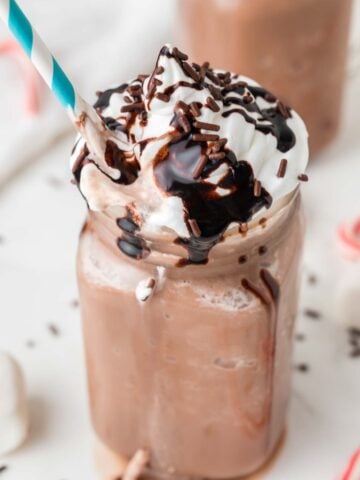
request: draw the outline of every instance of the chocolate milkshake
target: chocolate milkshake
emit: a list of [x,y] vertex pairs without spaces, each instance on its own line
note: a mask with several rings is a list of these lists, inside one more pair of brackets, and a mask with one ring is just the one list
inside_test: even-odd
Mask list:
[[314,153],[331,141],[338,130],[345,75],[349,27],[352,0],[272,0],[180,0],[178,8],[180,21],[179,25],[180,45],[188,50],[196,61],[207,59],[219,67],[241,72],[256,79],[299,111],[306,123],[309,130],[311,151]]
[[74,177],[89,206],[89,214],[81,234],[78,258],[78,274],[93,425],[101,444],[120,457],[130,457],[141,447],[150,452],[148,472],[153,478],[236,478],[252,472],[262,465],[274,451],[284,429],[289,396],[293,326],[297,308],[298,268],[302,248],[303,228],[298,184],[307,178],[304,172],[308,159],[307,132],[299,115],[249,78],[210,68],[209,64],[194,64],[178,49],[166,46],[161,50],[151,76],[144,75],[100,94],[96,106],[106,123],[117,135],[118,142],[106,142],[106,166],[90,154],[84,140],[79,139],[72,155]]

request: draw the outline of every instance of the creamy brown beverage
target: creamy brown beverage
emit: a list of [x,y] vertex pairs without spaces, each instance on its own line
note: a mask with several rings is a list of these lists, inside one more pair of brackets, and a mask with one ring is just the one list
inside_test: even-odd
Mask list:
[[196,61],[207,59],[220,68],[239,71],[256,79],[285,101],[297,109],[304,119],[309,130],[311,151],[316,152],[334,138],[339,126],[341,115],[341,104],[344,84],[349,28],[352,0],[180,0],[178,8],[179,15],[180,45],[188,50]]
[[299,260],[302,248],[303,228],[298,184],[307,178],[304,172],[308,159],[307,132],[299,115],[249,78],[192,63],[177,49],[166,45],[161,51],[151,75],[141,75],[134,80],[99,94],[96,107],[106,123],[118,135],[118,143],[107,141],[105,160],[93,157],[82,139],[78,140],[72,156],[74,177],[89,206],[89,214],[81,235],[78,258],[78,274],[93,424],[100,442],[119,457],[131,457],[140,447],[150,451],[148,474],[155,478],[234,478],[246,475],[260,467],[274,451],[284,430],[290,386],[292,335],[297,306]]

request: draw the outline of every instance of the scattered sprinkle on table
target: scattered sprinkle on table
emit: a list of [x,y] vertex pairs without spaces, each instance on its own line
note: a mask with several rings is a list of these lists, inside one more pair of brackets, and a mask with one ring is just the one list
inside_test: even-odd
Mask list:
[[49,176],[48,178],[47,176],[46,183],[51,187],[57,189],[62,187],[63,185],[63,181],[60,179],[54,176]]
[[51,334],[55,336],[59,336],[60,332],[58,327],[55,324],[51,323],[49,324],[48,325],[48,329]]
[[73,299],[72,301],[71,299],[70,305],[73,309],[74,307],[74,309],[79,307],[79,301],[77,299]]
[[312,274],[308,276],[308,283],[311,285],[315,285],[317,283],[317,279],[316,275]]
[[296,370],[303,373],[307,373],[309,371],[309,367],[306,363],[302,363],[300,364],[299,364],[295,366]]
[[312,319],[316,320],[321,318],[321,314],[317,310],[309,308],[308,308],[304,310],[304,315]]

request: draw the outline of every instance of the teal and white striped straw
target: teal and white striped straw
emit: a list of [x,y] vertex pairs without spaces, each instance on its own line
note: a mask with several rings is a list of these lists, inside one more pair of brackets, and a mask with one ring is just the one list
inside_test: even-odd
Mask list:
[[34,65],[59,101],[67,111],[76,127],[84,133],[82,122],[77,122],[81,114],[85,113],[91,120],[92,126],[91,131],[92,137],[98,137],[95,141],[96,146],[95,150],[100,154],[99,147],[102,143],[100,136],[103,134],[105,128],[103,123],[93,107],[82,99],[65,73],[31,24],[28,19],[15,0],[0,0],[0,17],[6,24],[31,60]]

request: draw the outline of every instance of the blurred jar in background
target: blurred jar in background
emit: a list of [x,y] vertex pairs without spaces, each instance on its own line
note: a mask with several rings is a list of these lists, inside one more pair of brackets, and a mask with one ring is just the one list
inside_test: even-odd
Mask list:
[[311,150],[313,154],[333,140],[339,127],[346,65],[348,40],[352,0],[180,0],[178,4],[179,16],[179,45],[197,61],[207,59],[217,67],[246,75],[255,79],[290,105],[302,115],[309,129]]

